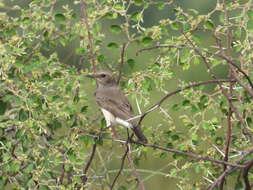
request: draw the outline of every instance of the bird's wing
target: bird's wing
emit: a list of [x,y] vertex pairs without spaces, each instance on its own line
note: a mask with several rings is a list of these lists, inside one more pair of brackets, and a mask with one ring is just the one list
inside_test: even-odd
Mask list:
[[99,106],[105,109],[110,112],[115,116],[120,118],[124,120],[131,118],[133,115],[133,110],[127,98],[123,93],[118,87],[110,87],[112,88],[108,88],[98,89],[96,92],[96,100]]

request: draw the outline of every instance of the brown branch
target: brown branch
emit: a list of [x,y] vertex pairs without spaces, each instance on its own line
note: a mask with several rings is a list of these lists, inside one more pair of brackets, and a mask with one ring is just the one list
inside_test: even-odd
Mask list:
[[[140,145],[146,147],[150,147],[152,148],[161,150],[167,152],[174,153],[188,157],[189,157],[196,160],[208,161],[213,163],[220,164],[224,165],[225,164],[229,166],[232,166],[238,168],[244,168],[245,166],[246,165],[235,164],[230,162],[226,162],[221,160],[217,160],[210,158],[206,156],[200,156],[193,154],[185,152],[179,151],[180,150],[171,149],[161,146],[155,144],[151,144],[139,142],[131,140],[129,143],[134,144]],[[103,137],[103,139],[113,140],[114,142],[125,143],[123,144],[127,143],[127,140],[121,139],[114,139],[106,137]],[[98,136],[90,134],[84,134],[92,138],[97,138]],[[253,148],[251,151],[253,152]]]
[[[236,169],[238,168],[235,167],[229,167],[231,168],[227,168],[213,183],[208,186],[207,190],[213,190],[217,185],[221,183],[222,180]],[[250,150],[245,152],[241,155],[241,156],[235,163],[239,164],[245,157],[253,153],[253,149]],[[247,167],[247,163],[244,167],[245,168]]]
[[203,85],[211,84],[214,83],[218,83],[231,82],[231,80],[229,79],[217,79],[213,80],[210,80],[197,83],[194,83],[185,87],[181,88],[179,88],[167,94],[157,103],[153,105],[145,112],[140,116],[139,125],[140,125],[145,116],[152,111],[157,108],[160,107],[163,102],[167,99],[173,95],[174,95],[180,92],[190,88],[197,87]]
[[145,190],[145,187],[143,181],[142,181],[140,176],[137,171],[134,165],[134,163],[132,157],[131,150],[131,146],[129,145],[132,145],[128,143],[129,151],[127,157],[130,164],[133,169],[133,171],[138,181],[138,183],[140,187],[141,190]]
[[174,48],[181,49],[185,47],[186,46],[180,46],[172,44],[170,45],[158,45],[146,48],[141,49],[136,52],[136,56],[137,56],[144,51],[149,51],[154,49],[165,48]]
[[96,67],[94,57],[95,56],[93,50],[93,38],[92,34],[90,30],[89,22],[89,18],[87,12],[87,8],[85,3],[84,0],[80,0],[81,15],[83,23],[86,27],[88,38],[88,47],[87,47],[89,51],[89,56],[90,64],[92,67],[92,71],[95,72],[96,72]]
[[83,171],[82,181],[82,182],[84,186],[87,182],[88,176],[87,178],[87,173],[95,156],[96,150],[97,145],[96,142],[93,144],[92,151],[92,152],[86,165]]
[[245,185],[245,190],[251,190],[251,186],[248,178],[248,174],[250,169],[253,165],[253,159],[249,161],[248,162],[246,165],[246,166],[243,171],[243,178]]
[[[232,107],[233,89],[234,83],[230,82],[229,87],[228,97],[228,101],[229,107],[228,106],[227,125],[226,139],[225,146],[225,155],[223,160],[226,161],[228,161],[229,157],[229,153],[230,149],[232,132],[232,116],[233,112]],[[231,29],[228,27],[227,26],[226,42],[227,50],[227,54],[230,58],[232,53],[231,46]],[[223,7],[225,14],[225,24],[228,26],[229,26],[229,20],[228,11],[225,5],[225,0],[223,0]],[[234,68],[232,65],[228,64],[228,76],[232,81],[234,74]],[[222,179],[220,186],[220,190],[223,190],[223,187],[225,182],[225,178]],[[227,165],[224,165],[224,167],[223,171],[225,171],[227,169]],[[220,48],[222,47],[220,46],[219,46]]]
[[114,187],[118,178],[123,170],[125,162],[127,156],[129,151],[128,142],[126,144],[126,150],[123,156],[122,156],[120,169],[119,170],[117,174],[114,179],[110,189],[113,190]]
[[117,79],[117,83],[118,85],[122,76],[123,65],[124,63],[125,53],[129,43],[127,42],[128,43],[123,43],[121,50],[121,54],[120,52],[121,56],[121,59],[118,67],[118,71],[119,73]]
[[[250,78],[238,65],[226,56],[224,55],[219,54],[215,54],[211,53],[212,54],[217,56],[227,61],[227,63],[228,63],[233,66],[233,67],[237,69],[238,72],[242,73],[244,77],[248,80],[249,83],[251,88],[253,89],[253,84]],[[209,53],[211,52],[207,52]]]
[[64,178],[65,174],[65,163],[63,163],[62,166],[62,171],[60,177],[59,182],[62,186]]

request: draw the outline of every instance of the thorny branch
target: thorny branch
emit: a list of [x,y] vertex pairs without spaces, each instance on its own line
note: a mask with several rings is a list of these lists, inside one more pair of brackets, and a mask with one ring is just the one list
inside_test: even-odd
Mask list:
[[122,76],[123,65],[125,60],[125,53],[127,48],[129,44],[129,42],[125,43],[123,43],[121,50],[120,62],[118,68],[118,74],[117,81],[116,81],[117,83],[118,85]]
[[[206,156],[200,156],[190,153],[184,152],[174,149],[167,148],[156,144],[152,144],[144,143],[132,140],[132,141],[128,142],[131,144],[135,144],[140,145],[145,147],[149,147],[154,149],[158,149],[166,152],[173,153],[174,153],[188,157],[189,157],[195,160],[199,160],[206,161],[214,163],[223,165],[226,164],[226,165],[238,168],[244,168],[245,166],[245,165],[230,163],[232,162],[227,162],[220,160],[213,159]],[[123,143],[127,143],[127,140],[121,139],[115,139],[104,137],[104,139],[112,140],[115,142]],[[97,136],[90,134],[84,134],[92,138],[97,138]],[[253,150],[252,151],[253,153]]]
[[121,165],[119,170],[115,178],[114,179],[110,189],[113,190],[113,189],[115,185],[117,180],[124,168],[125,161],[127,157],[129,150],[128,143],[126,143],[126,149],[124,154],[121,160]]
[[[229,167],[231,168],[227,168],[213,183],[208,186],[207,190],[213,190],[217,185],[221,183],[222,180],[236,169],[238,168],[235,167]],[[234,163],[240,163],[244,158],[253,153],[253,149],[250,149],[250,150],[243,152],[239,159]],[[244,167],[244,169],[247,168],[247,163]]]
[[93,45],[93,38],[92,34],[90,30],[89,19],[87,12],[87,8],[85,3],[84,0],[80,0],[80,4],[81,12],[82,21],[86,28],[88,37],[88,45],[87,49],[89,50],[89,56],[90,64],[92,67],[92,71],[94,72],[96,71],[96,67],[94,58]]
[[253,159],[249,161],[248,162],[246,165],[246,166],[243,171],[243,178],[245,185],[245,190],[251,190],[251,186],[248,178],[248,173],[250,169],[253,165]]
[[179,88],[167,94],[159,101],[155,104],[153,105],[146,111],[142,114],[130,119],[130,120],[140,118],[139,122],[139,126],[140,125],[145,116],[152,111],[161,106],[162,103],[170,97],[178,93],[187,89],[193,88],[194,87],[198,87],[198,86],[210,84],[215,83],[224,83],[232,81],[229,79],[217,79],[215,80],[210,80],[197,83],[194,83],[190,85],[183,87],[184,88]]

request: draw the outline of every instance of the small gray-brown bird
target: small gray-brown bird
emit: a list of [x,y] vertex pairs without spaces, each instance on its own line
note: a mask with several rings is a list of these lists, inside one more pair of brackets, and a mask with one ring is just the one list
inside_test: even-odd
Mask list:
[[119,124],[132,129],[134,133],[142,143],[147,143],[147,139],[143,134],[139,126],[137,124],[139,123],[135,120],[128,120],[134,117],[134,115],[132,107],[129,102],[127,98],[118,86],[115,80],[110,72],[106,71],[101,71],[94,74],[88,75],[87,76],[91,78],[95,78],[97,81],[97,88],[95,94],[97,104],[99,105],[104,116],[106,121],[107,127],[108,127],[114,124]]

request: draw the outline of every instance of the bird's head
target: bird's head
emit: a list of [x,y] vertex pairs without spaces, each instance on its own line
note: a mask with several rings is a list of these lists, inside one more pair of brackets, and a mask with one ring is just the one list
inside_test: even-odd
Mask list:
[[93,74],[86,75],[87,77],[96,79],[98,83],[98,85],[107,86],[108,86],[112,85],[116,83],[113,77],[112,73],[111,73],[107,71],[101,71],[97,72]]

